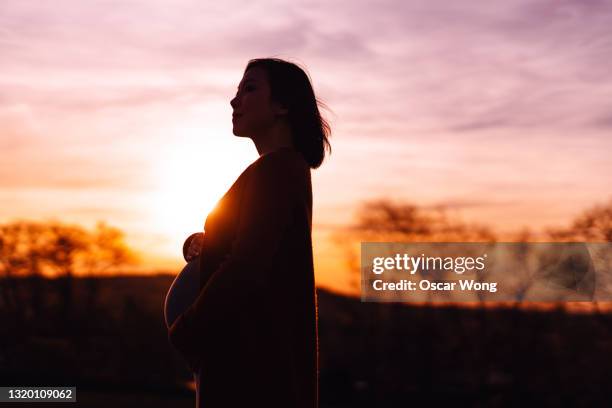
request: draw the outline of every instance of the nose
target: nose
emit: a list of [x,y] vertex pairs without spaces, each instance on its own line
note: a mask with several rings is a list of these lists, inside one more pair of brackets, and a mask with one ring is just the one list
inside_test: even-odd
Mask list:
[[237,102],[237,96],[233,98],[230,102],[231,107],[235,110],[236,110]]

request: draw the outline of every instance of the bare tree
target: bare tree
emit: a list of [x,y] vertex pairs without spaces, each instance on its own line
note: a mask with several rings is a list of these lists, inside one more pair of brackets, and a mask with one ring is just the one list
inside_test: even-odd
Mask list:
[[96,225],[95,229],[90,235],[88,242],[88,248],[84,258],[84,268],[86,272],[85,280],[87,292],[85,308],[90,312],[95,308],[99,291],[99,276],[110,274],[117,274],[121,272],[120,268],[124,266],[137,263],[139,259],[135,252],[128,247],[125,242],[125,235],[120,229],[109,226],[104,222],[100,221]]
[[384,198],[364,202],[358,209],[353,224],[336,232],[333,237],[333,241],[345,254],[349,268],[356,277],[352,282],[355,286],[359,285],[361,273],[360,269],[359,248],[361,242],[497,242],[497,236],[489,227],[477,224],[468,224],[450,219],[445,206],[439,206],[432,209],[423,209],[411,203],[394,202]]
[[[125,244],[123,231],[99,221],[94,231],[90,231],[78,225],[70,225],[55,221],[49,223],[19,220],[0,226],[0,283],[0,301],[10,315],[22,322],[29,305],[35,314],[39,313],[44,306],[45,295],[42,291],[41,281],[43,273],[55,276],[60,300],[60,312],[63,318],[69,316],[73,312],[74,294],[73,282],[75,274],[87,275],[87,307],[94,307],[99,285],[93,276],[105,273],[117,273],[120,266],[136,263],[138,259],[133,251]],[[24,290],[19,290],[17,280],[28,276],[29,287]],[[26,305],[24,292],[28,292],[31,303]]]
[[546,230],[547,235],[552,239],[556,241],[591,242],[612,242],[612,198],[605,204],[598,204],[591,207],[575,218],[568,227],[560,228],[550,228]]
[[[604,296],[609,297],[612,289],[612,277],[610,273],[610,266],[612,262],[609,243],[612,243],[612,198],[603,204],[597,204],[585,210],[572,221],[569,226],[560,228],[549,228],[545,230],[546,235],[551,241],[574,242],[584,242],[588,245],[593,261],[596,265],[596,291],[605,293]],[[601,302],[598,295],[592,303],[597,313],[601,313],[604,306],[607,309],[612,308],[612,302],[609,301]]]

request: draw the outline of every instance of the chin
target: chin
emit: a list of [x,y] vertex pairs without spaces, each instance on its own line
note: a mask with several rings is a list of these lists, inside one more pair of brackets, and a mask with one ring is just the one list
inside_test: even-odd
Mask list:
[[243,133],[239,132],[241,131],[234,130],[233,133],[235,136],[240,137],[249,137],[247,136]]

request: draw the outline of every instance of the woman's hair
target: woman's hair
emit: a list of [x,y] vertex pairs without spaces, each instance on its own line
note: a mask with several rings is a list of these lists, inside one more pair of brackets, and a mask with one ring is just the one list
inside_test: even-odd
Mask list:
[[331,155],[331,146],[328,139],[332,133],[329,124],[320,114],[318,104],[326,107],[324,103],[316,98],[308,74],[300,67],[294,63],[275,58],[250,59],[244,72],[253,67],[262,67],[267,74],[271,92],[271,100],[280,104],[288,109],[288,119],[292,134],[294,146],[303,156],[311,168],[318,168],[324,160],[326,148]]

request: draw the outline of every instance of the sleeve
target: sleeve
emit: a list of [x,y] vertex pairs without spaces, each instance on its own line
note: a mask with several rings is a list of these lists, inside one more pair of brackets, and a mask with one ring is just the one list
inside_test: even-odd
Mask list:
[[206,345],[206,335],[212,334],[221,321],[239,316],[240,309],[248,307],[253,294],[263,290],[271,277],[267,274],[282,240],[285,229],[290,225],[293,214],[291,180],[287,170],[269,157],[256,164],[246,184],[240,203],[238,229],[229,254],[212,275],[200,292],[194,303],[181,314],[169,329],[168,338],[173,347],[180,352],[187,361],[192,371],[196,372],[201,364],[202,350]]

